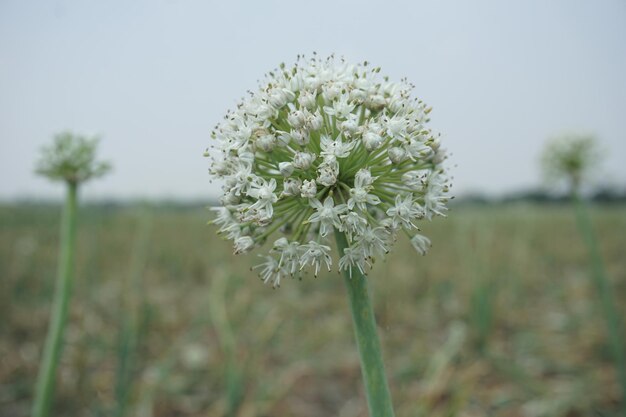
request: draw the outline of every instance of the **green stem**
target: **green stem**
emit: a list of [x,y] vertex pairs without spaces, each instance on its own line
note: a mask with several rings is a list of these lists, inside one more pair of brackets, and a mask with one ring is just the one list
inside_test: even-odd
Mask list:
[[243,367],[238,361],[236,349],[236,344],[235,335],[229,320],[225,301],[227,297],[227,285],[230,281],[221,276],[217,276],[213,281],[211,285],[209,297],[209,316],[217,335],[218,341],[224,356],[225,362],[226,401],[227,403],[226,417],[235,417],[243,399],[244,392]]
[[61,226],[61,242],[59,256],[58,272],[49,330],[44,348],[42,361],[39,371],[36,388],[35,398],[32,413],[33,417],[46,417],[50,410],[55,383],[55,377],[61,353],[64,329],[67,321],[69,302],[72,285],[76,234],[77,184],[72,182],[68,182],[68,188]]
[[[622,404],[626,405],[626,345],[624,339],[623,329],[619,314],[615,304],[610,283],[606,275],[603,262],[599,250],[598,245],[589,216],[589,214],[584,203],[576,192],[573,196],[576,204],[576,213],[578,226],[588,250],[591,261],[592,276],[593,282],[599,295],[608,332],[610,347],[614,357],[619,383],[621,384],[622,396]],[[622,415],[626,416],[626,406],[624,406]]]
[[[393,417],[394,413],[389,389],[387,383],[374,314],[368,290],[367,278],[358,271],[353,271],[352,278],[344,270],[344,280],[349,298],[356,339],[360,356],[362,376],[363,376],[370,417]],[[343,250],[349,246],[346,237],[343,233],[335,231],[335,237],[340,254],[343,254]]]
[[130,273],[128,279],[124,279],[122,284],[120,324],[117,371],[114,391],[116,400],[116,406],[113,417],[123,417],[127,415],[133,386],[133,374],[136,370],[138,357],[137,350],[140,338],[141,328],[141,310],[146,304],[144,288],[142,284],[142,279],[146,265],[150,243],[150,233],[152,218],[148,208],[144,207],[138,213],[139,220],[138,229],[136,233],[131,254]]

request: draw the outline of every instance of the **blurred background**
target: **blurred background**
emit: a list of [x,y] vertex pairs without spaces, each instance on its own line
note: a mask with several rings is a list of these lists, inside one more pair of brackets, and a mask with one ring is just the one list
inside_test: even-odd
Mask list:
[[625,410],[599,297],[589,276],[590,260],[564,185],[544,182],[539,159],[547,139],[568,132],[593,134],[603,155],[582,186],[619,314],[626,317],[626,182],[624,110],[626,106],[626,3],[621,1],[433,2],[339,2],[47,1],[0,1],[0,393],[0,416],[28,416],[54,288],[63,187],[34,175],[39,148],[64,129],[100,136],[100,156],[114,165],[113,173],[81,189],[76,281],[52,416],[367,416],[345,293],[337,273],[286,283],[277,291],[263,285],[249,269],[256,257],[233,257],[230,243],[220,240],[207,222],[221,187],[209,180],[207,159],[202,157],[214,125],[268,71],[302,53],[339,54],[354,62],[369,60],[394,80],[405,76],[416,86],[414,94],[434,107],[430,127],[442,133],[442,145],[448,149],[455,199],[448,217],[420,225],[434,245],[427,257],[416,258],[407,241],[400,241],[385,262],[376,265],[371,284],[397,416],[613,416]]

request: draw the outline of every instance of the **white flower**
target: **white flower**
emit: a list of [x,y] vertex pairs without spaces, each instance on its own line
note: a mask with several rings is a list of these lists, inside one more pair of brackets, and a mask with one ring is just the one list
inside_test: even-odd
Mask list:
[[355,114],[349,114],[346,118],[346,120],[340,122],[339,125],[340,130],[347,134],[348,136],[352,135],[356,133],[359,126],[359,116]]
[[302,181],[298,178],[289,178],[284,180],[283,187],[283,192],[281,193],[281,197],[288,196],[295,196],[299,195],[302,185]]
[[367,226],[362,233],[356,236],[357,245],[362,249],[363,253],[366,257],[372,257],[376,255],[385,255],[388,251],[388,242],[389,234],[385,228],[381,227],[372,228]]
[[257,270],[264,281],[277,287],[285,276],[295,276],[309,266],[317,274],[323,266],[330,269],[333,263],[330,247],[331,232],[345,234],[347,245],[336,265],[341,270],[364,274],[376,258],[383,257],[392,247],[401,228],[410,235],[411,243],[420,254],[430,246],[428,239],[413,232],[420,222],[446,213],[450,183],[443,166],[446,156],[438,135],[428,128],[430,107],[411,96],[412,85],[406,81],[394,82],[381,77],[378,69],[364,64],[353,65],[331,56],[326,60],[300,58],[292,68],[281,67],[267,76],[257,91],[252,92],[216,126],[211,134],[215,145],[204,154],[211,158],[210,174],[222,183],[221,207],[213,221],[219,228],[219,234],[234,241],[235,253],[244,253],[260,246],[276,233],[280,234]]
[[249,236],[240,236],[242,237],[238,237],[234,240],[234,244],[235,254],[244,253],[249,251],[254,245],[254,240]]
[[349,211],[348,213],[340,217],[343,225],[342,229],[347,235],[351,241],[353,235],[358,235],[364,232],[367,225],[367,220],[354,211]]
[[349,270],[349,275],[352,279],[352,267],[357,267],[361,274],[366,275],[365,271],[367,266],[371,267],[371,265],[367,260],[367,258],[361,247],[349,247],[344,250],[344,256],[340,258],[339,262],[339,266],[340,270]]
[[401,116],[396,115],[396,116],[390,118],[385,121],[386,134],[391,138],[395,138],[401,136],[406,130],[408,123],[407,119]]
[[350,189],[350,197],[347,204],[348,208],[352,210],[355,206],[364,211],[367,209],[368,204],[372,206],[380,204],[380,200],[378,196],[368,193],[369,187],[357,187]]
[[231,224],[234,222],[234,218],[231,213],[227,208],[223,207],[214,207],[210,209],[217,212],[217,217],[210,223],[222,226],[226,226]]
[[280,282],[282,271],[279,266],[278,261],[272,256],[267,255],[263,257],[266,261],[252,268],[261,270],[259,274],[264,283],[271,281],[273,281],[273,288],[280,286]]
[[304,198],[315,198],[317,193],[317,188],[316,184],[314,180],[304,180],[302,184],[301,191],[301,197]]
[[356,173],[354,182],[355,184],[354,188],[350,189],[350,198],[347,203],[350,210],[352,210],[355,206],[364,211],[367,209],[367,205],[374,206],[380,204],[380,200],[378,196],[369,193],[373,189],[372,184],[376,178],[373,178],[369,169],[361,169]]
[[311,129],[311,130],[316,131],[320,130],[323,126],[324,120],[318,109],[313,115],[311,115],[307,120],[309,125]]
[[433,154],[432,148],[427,145],[422,140],[418,140],[413,139],[409,143],[405,145],[405,149],[409,158],[414,161],[421,159],[429,159]]
[[295,98],[295,94],[291,91],[285,88],[275,89],[270,92],[268,99],[270,105],[276,109],[280,109]]
[[342,135],[338,135],[334,141],[328,135],[322,135],[320,140],[321,142],[321,156],[332,156],[336,158],[346,158],[350,153],[357,143],[354,141],[343,143],[341,136]]
[[252,174],[252,166],[244,162],[237,161],[230,164],[233,168],[234,172],[225,178],[225,187],[224,191],[229,192],[234,195],[239,196],[247,192],[253,180],[256,176]]
[[300,269],[304,268],[307,264],[314,266],[314,275],[317,277],[322,261],[330,272],[333,258],[329,254],[331,249],[330,246],[320,244],[314,241],[310,241],[307,245],[302,245],[305,250],[300,259],[301,267]]
[[359,188],[363,187],[367,187],[371,186],[376,179],[376,177],[372,177],[370,169],[364,168],[358,171],[355,176],[355,187]]
[[237,222],[231,211],[225,207],[213,208],[213,210],[219,213],[212,223],[221,226],[218,232],[219,234],[223,234],[227,236],[227,238],[233,240],[241,235],[241,227]]
[[273,178],[268,182],[262,179],[260,183],[253,183],[247,193],[248,197],[249,196],[258,200],[250,206],[251,209],[264,210],[267,212],[268,217],[272,217],[273,211],[273,204],[279,199],[273,192],[276,188],[276,182]]
[[395,164],[399,164],[403,162],[406,158],[406,152],[403,148],[399,147],[393,147],[388,149],[388,155],[391,162]]
[[333,156],[332,158],[327,158],[319,165],[318,169],[318,173],[317,182],[327,187],[333,186],[337,182],[337,178],[339,173],[339,164]]
[[278,266],[288,273],[293,276],[299,269],[300,263],[300,258],[299,254],[300,250],[300,246],[298,242],[289,242],[284,236],[275,242],[272,252],[280,254]]
[[293,141],[299,145],[302,146],[306,146],[309,142],[310,138],[309,134],[306,130],[300,129],[296,129],[292,130],[290,135]]
[[355,105],[350,102],[349,96],[345,95],[332,103],[332,106],[328,106],[324,107],[324,110],[327,114],[332,115],[338,118],[344,119],[355,109]]
[[380,94],[376,94],[368,96],[364,99],[364,104],[370,109],[374,110],[378,110],[382,109],[385,105],[386,101],[384,96]]
[[288,114],[287,119],[288,123],[295,129],[299,129],[299,128],[303,127],[306,121],[306,116],[304,112],[300,110],[294,110]]
[[416,228],[415,224],[413,222],[423,217],[423,210],[418,204],[413,201],[413,196],[410,194],[404,196],[396,195],[395,200],[395,205],[386,211],[386,214],[391,217],[394,227],[401,225],[407,229]]
[[322,205],[319,200],[315,199],[310,200],[311,206],[317,211],[311,215],[308,220],[309,223],[320,223],[320,236],[325,237],[334,227],[341,231],[341,222],[338,216],[348,210],[345,204],[334,205],[333,197],[327,197]]
[[221,198],[220,196],[220,202],[225,206],[230,206],[238,204],[241,200],[241,196],[237,194],[232,190],[228,190]]
[[431,241],[425,236],[418,234],[417,234],[412,238],[411,239],[411,243],[415,250],[422,255],[426,254],[431,245]]
[[[325,102],[331,102],[335,100],[340,95],[342,84],[334,82],[331,82],[324,85],[322,89],[322,96]],[[334,109],[331,107],[324,107],[324,110],[329,114],[334,114]]]
[[410,171],[402,175],[401,179],[403,184],[413,190],[418,191],[422,191],[426,183],[426,179],[429,173],[425,171]]
[[381,146],[385,139],[380,135],[374,132],[369,131],[363,134],[363,143],[366,150],[371,152],[377,149]]
[[448,200],[446,180],[442,175],[435,173],[428,178],[426,190],[424,197],[425,216],[430,220],[434,214],[435,215],[445,216],[445,212],[447,209],[446,205]]
[[300,93],[300,95],[298,98],[298,102],[300,106],[309,110],[314,110],[316,106],[316,100],[315,93],[311,91],[305,90]]

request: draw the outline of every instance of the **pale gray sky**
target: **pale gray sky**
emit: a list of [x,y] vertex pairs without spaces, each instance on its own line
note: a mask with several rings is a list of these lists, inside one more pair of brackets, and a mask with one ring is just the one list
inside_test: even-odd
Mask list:
[[116,166],[113,174],[88,186],[84,193],[91,197],[170,197],[201,198],[216,193],[207,173],[208,161],[201,156],[208,143],[211,128],[264,73],[283,61],[291,63],[298,53],[336,53],[354,61],[369,60],[393,78],[407,76],[416,86],[416,94],[434,107],[431,126],[443,134],[443,143],[451,152],[456,194],[476,190],[497,193],[538,184],[537,156],[546,137],[564,130],[580,129],[596,133],[610,154],[603,176],[620,185],[626,182],[626,5],[625,1],[409,1],[405,2],[331,1],[296,2],[292,1],[12,1],[0,1],[0,199],[59,196],[62,188],[32,175],[38,149],[57,132],[68,128],[83,133],[102,135],[101,155]]

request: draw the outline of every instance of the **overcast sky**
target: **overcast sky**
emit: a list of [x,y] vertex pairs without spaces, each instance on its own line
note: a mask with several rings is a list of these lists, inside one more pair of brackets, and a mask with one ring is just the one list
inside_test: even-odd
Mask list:
[[431,127],[443,134],[442,144],[451,152],[456,194],[472,191],[499,193],[535,185],[541,181],[536,160],[546,137],[567,129],[595,132],[610,155],[601,177],[621,185],[626,182],[626,11],[625,1],[409,1],[405,2],[331,1],[218,1],[0,1],[0,199],[60,196],[62,188],[32,174],[38,149],[63,129],[102,136],[101,156],[114,164],[114,173],[85,187],[88,197],[204,198],[216,194],[216,186],[209,184],[208,161],[202,157],[212,127],[264,73],[282,62],[292,63],[298,53],[337,53],[352,61],[368,60],[394,79],[406,76],[416,85],[415,94],[434,107]]

